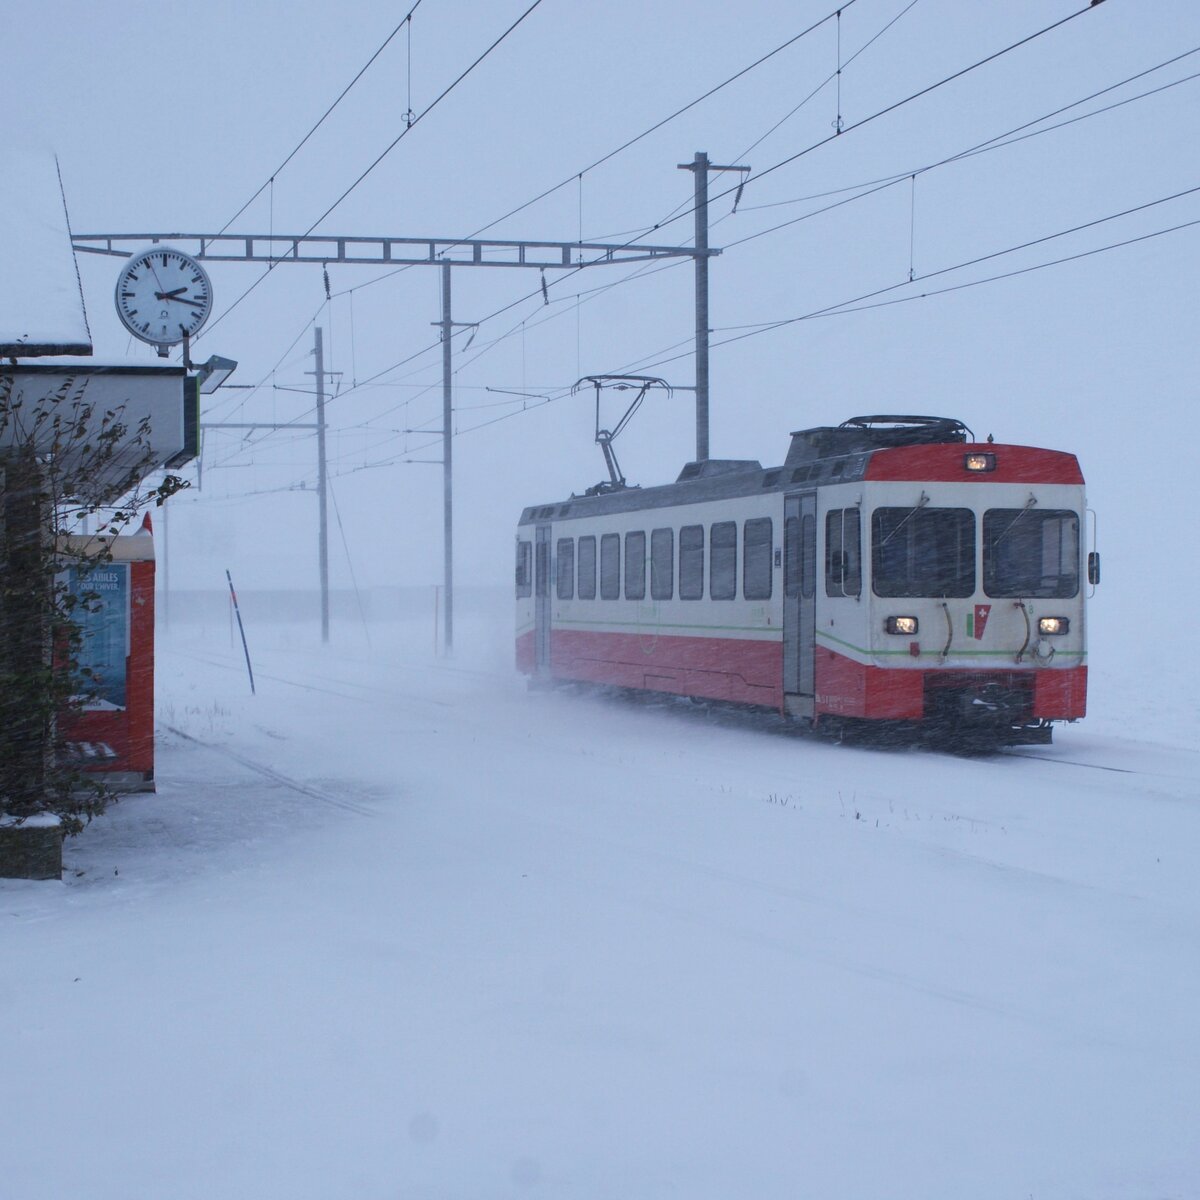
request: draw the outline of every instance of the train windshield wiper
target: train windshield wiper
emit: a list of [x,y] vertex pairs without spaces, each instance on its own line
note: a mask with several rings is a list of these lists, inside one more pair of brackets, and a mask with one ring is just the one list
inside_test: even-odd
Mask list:
[[880,548],[887,545],[899,531],[916,513],[930,502],[930,498],[923,490],[918,501],[893,528],[879,544]]
[[991,549],[995,550],[1014,528],[1028,513],[1037,503],[1036,497],[1031,493],[1028,500],[1022,509],[1012,521],[992,540]]

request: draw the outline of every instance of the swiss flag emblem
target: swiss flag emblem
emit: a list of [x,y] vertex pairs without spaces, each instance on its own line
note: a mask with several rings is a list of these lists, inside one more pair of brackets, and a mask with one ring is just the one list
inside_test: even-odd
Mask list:
[[991,605],[987,604],[979,604],[974,607],[973,622],[973,635],[976,640],[982,640],[989,615],[990,615]]

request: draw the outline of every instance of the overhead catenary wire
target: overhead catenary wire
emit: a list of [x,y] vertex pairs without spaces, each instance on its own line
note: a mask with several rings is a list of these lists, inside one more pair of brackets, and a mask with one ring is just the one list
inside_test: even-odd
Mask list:
[[409,89],[409,109],[411,112],[411,19],[424,0],[415,0],[405,17],[398,23],[337,97],[326,109],[321,116],[256,191],[217,232],[224,233],[268,187],[272,188],[277,177],[286,167],[318,130],[374,63],[399,32],[407,26],[409,30],[408,63]]
[[734,83],[839,16],[841,12],[853,6],[858,0],[845,0],[842,4],[752,62],[642,131],[563,180],[509,211],[483,227],[471,236],[476,236],[493,228],[588,174]]
[[[989,276],[911,295],[880,300],[869,299],[909,285],[906,281],[857,298],[838,302],[782,321],[766,323],[712,344],[716,348],[804,321],[845,315],[927,299],[1013,278],[1081,260],[1200,226],[1200,217],[1167,227],[1068,255]],[[561,401],[573,395],[571,387],[564,387],[539,400],[535,399],[524,409],[460,428],[455,436],[463,436]],[[366,470],[393,466],[406,462],[417,462],[412,456],[440,445],[440,437],[408,449],[404,454],[387,457],[335,474],[336,479]],[[649,356],[623,365],[621,371],[661,367],[687,355],[670,357]],[[966,267],[965,263],[917,277],[916,283]],[[1041,242],[1075,231],[1067,230],[1035,241]],[[1021,249],[1024,245],[984,257],[995,257]],[[669,347],[657,353],[666,354],[675,347]]]
[[[908,4],[841,65],[838,71],[827,76],[796,105],[747,147],[734,157],[732,161],[743,161],[763,142],[794,116],[822,91],[836,78],[840,81],[841,73],[862,54],[883,36],[921,0],[911,0]],[[840,93],[837,107],[840,115],[841,110]]]
[[[1062,27],[1093,9],[1096,5],[1090,4],[1043,27],[892,103],[845,127],[841,133],[823,138],[751,176],[745,183],[746,187],[755,186],[769,175],[826,145],[837,137],[842,137],[902,108],[1032,42]],[[536,292],[526,294],[494,311],[477,323],[482,324],[542,294],[540,285]],[[548,284],[548,288],[560,287],[580,271],[601,261],[598,257],[564,271]],[[644,236],[694,213],[694,205],[690,205],[665,221],[641,231],[638,236]],[[710,198],[710,203],[734,194],[740,185],[735,185]]]
[[907,296],[853,306],[842,307],[828,313],[813,314],[814,317],[844,315],[926,299],[1012,278],[1085,259],[1099,254],[1145,242],[1200,225],[1200,217],[1168,227],[1069,255],[1006,272]]
[[1200,47],[1194,47],[1060,107],[977,144],[971,148],[930,164],[855,183],[787,199],[740,206],[740,212],[746,213],[818,200],[883,184],[898,182],[910,176],[914,171],[918,173],[985,152],[994,147],[999,148],[1066,127],[1160,93],[1200,77],[1196,74],[1188,75],[1057,124],[1039,130],[1033,127],[1165,68],[1200,53]]
[[[999,276],[990,277],[986,280],[972,281],[936,291],[923,293],[919,296],[907,297],[880,302],[873,305],[864,303],[863,308],[870,307],[880,307],[884,304],[891,304],[900,303],[930,295],[942,294],[950,291],[959,290],[966,287],[977,286],[982,282],[989,282],[996,279],[1007,278],[1033,270],[1045,269],[1045,267],[1057,264],[1063,262],[1069,262],[1081,257],[1086,257],[1094,253],[1100,253],[1107,249],[1111,249],[1126,245],[1132,244],[1139,241],[1146,240],[1146,238],[1136,238],[1123,241],[1110,246],[1098,248],[1094,250],[1084,252],[1079,255],[1068,256],[1066,258],[1054,260],[1050,263],[1034,265],[1034,267],[1024,268],[1015,272],[1009,272]],[[838,315],[839,311],[861,311],[861,309],[839,308],[836,306],[829,306],[828,308],[820,310],[810,314],[804,314],[800,319],[810,319],[816,316],[825,315]],[[630,369],[644,362],[649,362],[660,365],[665,361],[674,361],[672,360],[664,360],[655,356],[647,356],[642,360],[638,360],[638,363],[628,365]],[[662,351],[657,352],[659,355],[671,352],[669,351],[689,343],[691,339],[688,338],[676,343],[676,346],[666,348]],[[1173,232],[1177,229],[1183,228],[1187,228],[1190,223],[1185,223],[1184,225],[1172,227],[1171,229],[1148,235],[1146,235],[1147,238],[1152,237],[1159,236],[1163,233]],[[756,331],[765,332],[774,326],[769,323],[764,323],[760,325],[753,327]],[[620,281],[615,282],[593,290],[597,292],[604,291],[619,285]],[[1062,236],[1070,232],[1077,232],[1079,227],[1072,227],[1071,230],[1063,231],[1059,234],[1054,235],[1050,235],[1050,237]],[[655,265],[654,270],[663,270],[678,264],[672,263],[665,266],[660,264]],[[391,458],[377,463],[367,465],[384,465],[398,460]],[[1013,247],[1006,251],[996,252],[997,254],[1008,253],[1020,248],[1025,248],[1026,244],[1023,243],[1021,247]],[[1116,216],[1127,215],[1127,212],[1105,218],[1101,218],[1099,223],[1111,219]],[[550,396],[540,403],[551,402],[556,399],[561,397]],[[966,264],[958,264],[953,268],[946,268],[947,271],[957,269],[962,269]],[[462,432],[469,432],[474,429],[483,427],[479,425],[477,426],[469,426]],[[520,412],[507,414],[499,419],[501,420],[520,414]],[[725,344],[727,341],[735,339],[724,339],[716,344],[717,346]],[[843,306],[853,304],[854,301],[841,302]],[[535,408],[540,406],[539,402],[527,407],[530,408]],[[409,453],[418,453],[419,449],[412,449]],[[430,388],[436,387],[435,383],[431,385],[424,385]],[[930,278],[934,272],[930,275],[921,277],[923,279]],[[491,424],[495,422],[490,421],[483,424]],[[1151,204],[1162,202],[1162,201],[1151,202]],[[1034,241],[1047,240],[1049,239],[1038,239]],[[995,255],[984,256],[985,258],[994,256]],[[971,262],[976,262],[981,260],[971,260]],[[894,288],[903,285],[893,285]],[[481,348],[481,353],[487,348]],[[643,272],[648,268],[642,267]],[[1166,200],[1175,197],[1167,197]],[[725,327],[731,329],[734,327]]]
[[[729,331],[740,329],[749,331],[721,340],[715,345],[725,345],[819,316],[836,314],[852,305],[856,305],[900,289],[962,270],[1118,220],[1200,192],[1200,184],[1129,208],[999,250],[982,255],[908,279],[797,316],[740,327],[723,327]],[[1186,222],[1146,235],[1132,238],[1047,263],[994,277],[1000,279],[1071,261],[1107,250],[1118,248],[1184,229],[1200,222]],[[647,365],[660,366],[670,360],[661,360]]]
[[236,400],[235,406],[230,410],[223,410],[220,402],[211,409],[209,415],[222,415],[229,416],[238,413],[255,394],[262,389],[281,367],[284,361],[307,331],[313,326],[324,306],[323,302],[306,322],[281,354],[276,362],[257,384],[252,385],[246,395],[237,397],[230,395],[229,400]]
[[[714,342],[714,348],[815,318],[842,315],[869,307],[878,307],[944,294],[1049,268],[1143,242],[1200,225],[1199,218],[1073,254],[980,279],[949,286],[943,289],[869,305],[864,303],[910,285],[908,280],[827,305],[793,317],[746,327],[746,331]],[[917,276],[914,282],[920,283],[1083,231],[1200,192],[1197,186],[1000,250]],[[691,340],[685,339],[674,346],[621,366],[619,372],[660,367],[687,356],[660,357]],[[463,428],[461,435],[522,414],[516,412]],[[532,409],[561,400],[571,394],[570,388],[563,388],[540,403],[529,405]]]
[[[823,207],[772,227],[726,243],[724,248],[728,250],[752,240],[768,235],[788,226],[822,214],[842,204],[851,203],[904,180],[994,149],[1001,149],[1042,134],[1052,132],[1158,94],[1200,77],[1200,72],[1190,75],[1041,129],[1033,127],[1187,58],[1200,52],[1199,46],[1173,57],[1063,106],[1059,107],[943,159],[892,175],[790,201],[775,202],[771,204],[742,206],[741,212],[757,211],[764,208],[822,198],[862,188],[868,190],[832,205]],[[662,264],[647,264],[628,276],[593,290],[598,292],[607,291],[634,279],[684,265],[681,260]],[[373,381],[410,362],[421,354],[435,351],[441,343],[432,343],[415,356],[411,356],[371,377],[364,383]],[[846,62],[851,62],[881,35],[877,34]],[[551,301],[544,283],[540,289],[544,304]],[[502,309],[482,319],[480,325],[507,310]],[[888,24],[893,24],[911,8],[911,4]],[[647,231],[642,229],[628,232],[638,237]],[[486,343],[485,350],[497,342]],[[531,297],[521,297],[520,304]],[[810,91],[808,98],[816,94]]]
[[[581,181],[583,177],[632,147],[724,89],[825,25],[840,12],[852,6],[858,0],[846,0],[839,9],[830,12],[725,79],[582,168],[474,231],[467,240],[476,238],[566,187]],[[384,281],[408,270],[410,266],[402,266],[357,285],[352,290],[359,290]],[[629,232],[640,236],[654,229],[656,225]],[[910,0],[909,9],[919,0]]]
[[[1092,0],[1089,4],[1035,31],[891,104],[886,106],[785,158],[752,176],[746,183],[758,185],[765,178],[786,166],[790,165],[846,133],[860,129],[932,93],[1066,25],[1094,9],[1101,0]],[[713,199],[731,194],[737,188],[730,188]]]
[[[852,6],[858,0],[848,0],[844,4],[783,42],[724,80],[676,110],[668,116],[661,119],[634,137],[627,140],[613,150],[602,156],[586,167],[563,180],[558,184],[482,227],[470,236],[476,237],[511,217],[573,182],[578,181],[581,189],[583,176],[639,142],[681,115],[773,58],[784,50],[801,40],[833,19],[840,19],[841,12]],[[848,59],[846,65],[855,60],[872,45],[903,16],[914,7],[918,0],[910,0],[906,7],[873,36]],[[363,381],[366,385],[411,361],[416,357],[436,351],[440,346],[440,341],[431,343],[415,354]],[[340,295],[349,293],[353,302],[353,292],[395,276],[409,267],[402,267],[388,272],[364,283],[336,294]],[[545,303],[549,304],[550,300],[544,274],[539,281],[541,294]],[[678,208],[687,208],[687,201],[665,218],[647,230],[637,231],[639,234],[657,228],[674,215]],[[271,271],[269,267],[267,272],[256,281],[255,286]],[[580,216],[580,238],[582,241],[582,210]],[[233,303],[240,303],[248,292]],[[492,315],[501,315],[505,308]],[[680,265],[672,262],[667,267]],[[635,276],[644,272],[635,272]],[[358,386],[357,378],[354,386]],[[582,193],[579,202],[582,203]],[[616,285],[606,285],[606,288]],[[667,269],[660,267],[656,269]]]
[[[534,0],[515,20],[418,114],[413,117],[390,143],[300,236],[308,236],[349,197],[405,137],[447,97],[520,26],[527,17],[541,4],[543,0]],[[270,262],[265,271],[213,320],[207,326],[204,333],[209,333],[245,300],[270,274],[278,263]]]
[[[818,208],[726,243],[724,249],[728,250],[877,194],[908,180],[915,182],[916,178],[939,168],[999,149],[1005,149],[1046,133],[1055,132],[1096,116],[1106,114],[1133,102],[1160,94],[1172,88],[1200,79],[1200,71],[1182,78],[1044,128],[1030,130],[1030,126],[1038,124],[1113,89],[1109,88],[1063,108],[932,163],[861,185],[862,190]],[[824,198],[852,189],[838,189],[824,193]],[[1200,47],[1186,54],[1200,53]]]
[[[1096,4],[1090,4],[1063,17],[940,79],[845,127],[843,134],[864,127],[883,116],[891,113],[1004,56],[1061,27],[1092,9]],[[735,193],[742,187],[757,183],[777,170],[826,145],[839,135],[835,134],[815,142],[752,176],[744,184],[740,183],[710,198],[710,204]],[[694,205],[685,204],[682,209],[666,219],[638,231],[628,244],[694,213]],[[601,260],[595,259],[582,263],[556,277],[547,287],[558,287],[584,268],[594,265]],[[492,319],[529,300],[531,296],[541,294],[540,286],[538,292],[525,295],[494,311],[480,322]],[[850,4],[843,4],[840,10],[836,10],[809,28],[806,33],[835,17],[838,11],[844,11]],[[576,176],[572,176],[555,187],[553,191],[573,181]],[[651,132],[673,118],[667,118],[647,132]],[[493,225],[513,214],[511,213],[495,221]],[[525,204],[512,212],[518,212],[529,205]],[[484,226],[485,231],[492,226]],[[537,197],[532,203],[543,197]]]
[[[907,98],[887,107],[855,124],[847,127],[847,132],[851,129],[860,127],[865,124],[888,112],[893,111],[902,104],[918,98],[921,96],[926,95],[931,91],[945,83],[957,78],[959,78],[968,71],[984,64],[992,61],[1000,55],[1027,43],[1034,38],[1053,29],[1057,28],[1067,21],[1072,19],[1077,16],[1082,15],[1082,12],[1087,11],[1087,9],[1082,9],[1065,17],[1061,20],[1054,23],[1037,32],[1026,37],[1008,47],[989,56],[966,68],[949,76],[945,79],[927,87]],[[787,158],[769,168],[765,171],[756,176],[756,181],[761,179],[771,171],[776,170],[790,162],[794,161],[803,154],[808,153],[817,146],[813,146],[799,152],[798,154],[790,156]],[[402,364],[396,364],[382,372],[379,373],[374,377],[376,380],[379,376],[387,374],[396,369],[400,365],[412,361],[421,354],[427,351],[422,350],[402,361]],[[521,300],[514,302],[514,304],[507,305],[503,308],[483,319],[485,320],[489,320],[514,307],[516,303],[521,303],[530,298],[524,296]],[[621,281],[616,281],[618,282],[605,286],[604,290],[608,290],[612,287],[619,286]],[[543,296],[540,286],[536,295]],[[565,277],[565,276],[554,282],[561,283]],[[678,215],[681,217],[687,215],[687,213],[682,213]],[[921,276],[920,279],[928,278],[928,276]],[[481,348],[481,354],[487,348]],[[1119,103],[1126,103],[1131,101],[1123,101]],[[666,269],[661,266],[656,269]],[[1081,117],[1075,119],[1079,120],[1085,118]],[[363,381],[364,385],[368,381]],[[1093,114],[1085,114],[1088,115],[1095,115]],[[575,176],[570,177],[575,179]],[[675,219],[679,219],[677,216]],[[905,177],[910,177],[906,175]],[[464,431],[469,431],[469,429]]]

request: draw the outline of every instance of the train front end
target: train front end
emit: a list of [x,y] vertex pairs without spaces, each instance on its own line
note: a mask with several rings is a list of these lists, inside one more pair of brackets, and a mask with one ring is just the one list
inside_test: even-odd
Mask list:
[[[860,575],[853,604],[830,602],[826,622],[817,621],[816,710],[826,725],[847,719],[914,724],[941,742],[1011,744],[1050,742],[1052,723],[1085,716],[1087,679],[1085,595],[1098,576],[1098,560],[1087,552],[1084,480],[1072,454],[1029,447],[961,442],[883,448],[872,454],[858,486]],[[851,564],[843,547],[848,508],[831,496],[825,542],[826,580],[844,576]]]

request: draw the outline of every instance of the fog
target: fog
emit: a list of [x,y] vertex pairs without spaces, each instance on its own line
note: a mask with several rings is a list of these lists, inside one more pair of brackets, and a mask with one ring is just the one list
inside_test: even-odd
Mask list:
[[[57,151],[74,234],[302,234],[691,244],[692,155],[752,172],[711,176],[712,457],[783,462],[789,431],[871,413],[946,414],[997,440],[1074,452],[1086,477],[1105,577],[1089,607],[1089,716],[1042,748],[970,758],[818,742],[775,719],[667,700],[528,690],[512,669],[512,546],[520,509],[576,494],[606,476],[583,375],[633,372],[664,377],[615,446],[631,484],[669,482],[695,453],[692,263],[561,271],[453,269],[455,560],[460,625],[453,658],[435,655],[433,588],[442,580],[440,276],[429,267],[210,264],[215,313],[191,350],[239,362],[228,386],[205,398],[203,458],[183,469],[192,486],[158,511],[158,795],[128,797],[67,845],[64,884],[4,883],[5,953],[23,975],[0,989],[9,1020],[0,1175],[12,1196],[715,1196],[1129,1197],[1190,1194],[1200,1171],[1192,1129],[1197,1104],[1196,635],[1159,593],[1197,586],[1189,432],[1196,396],[1200,11],[1193,2],[848,0],[840,13],[813,0],[534,6],[527,0],[422,0],[415,10],[362,2],[91,6],[50,1],[7,23],[0,100],[23,141]],[[319,644],[315,437],[264,426],[314,420],[314,328],[321,328],[328,372],[332,646]],[[119,326],[111,299],[121,259],[79,254],[78,269],[97,359],[159,361]],[[251,696],[223,591],[227,568],[238,586],[259,692]],[[699,103],[691,103],[819,21],[820,26]]]

